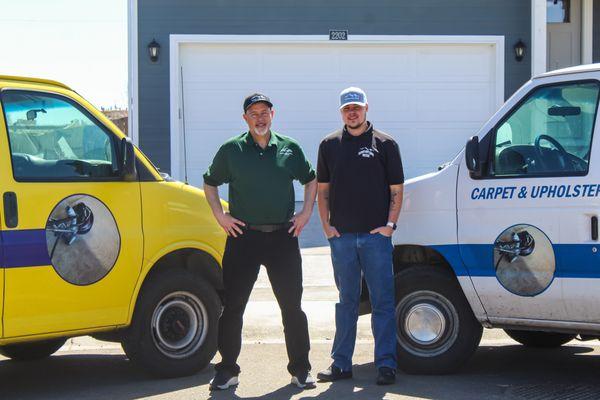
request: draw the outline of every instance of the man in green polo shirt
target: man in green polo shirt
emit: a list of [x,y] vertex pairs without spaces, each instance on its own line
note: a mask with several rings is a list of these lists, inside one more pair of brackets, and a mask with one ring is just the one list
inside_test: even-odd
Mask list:
[[[249,131],[230,139],[221,146],[208,170],[204,175],[204,188],[207,200],[217,221],[228,235],[223,259],[224,307],[219,323],[218,349],[223,360],[215,366],[216,373],[211,383],[211,390],[225,389],[237,384],[240,370],[237,361],[241,348],[241,337],[243,314],[261,265],[265,266],[271,284],[281,310],[288,357],[288,370],[292,376],[292,383],[301,388],[315,384],[309,372],[311,368],[308,356],[310,346],[306,315],[301,308],[302,284],[302,263],[297,238],[309,219],[314,205],[317,185],[314,170],[297,142],[270,129],[274,114],[272,102],[264,94],[256,93],[246,97],[243,106],[244,111],[243,118],[248,125]],[[293,183],[295,179],[304,185],[304,206],[301,212],[294,215],[295,197]],[[229,183],[229,213],[224,212],[218,196],[218,185]]]

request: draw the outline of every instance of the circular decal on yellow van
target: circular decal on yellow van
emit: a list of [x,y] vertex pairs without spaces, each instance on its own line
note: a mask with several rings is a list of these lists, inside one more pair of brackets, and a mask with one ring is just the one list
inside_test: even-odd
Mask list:
[[98,281],[107,275],[114,266],[120,252],[120,237],[116,221],[107,207],[97,198],[87,195],[78,194],[70,196],[64,199],[52,210],[46,225],[46,239],[48,253],[52,264],[57,273],[67,282],[77,285],[88,285]]
[[499,235],[494,244],[494,262],[497,279],[505,288],[516,295],[527,296],[534,296],[544,291],[553,281],[555,270],[555,254],[551,243],[547,236],[540,230],[532,225],[520,224],[508,228]]

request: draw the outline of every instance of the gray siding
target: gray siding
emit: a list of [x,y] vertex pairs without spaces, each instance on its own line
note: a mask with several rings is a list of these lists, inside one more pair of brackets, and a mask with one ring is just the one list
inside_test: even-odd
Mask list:
[[594,0],[593,9],[593,63],[600,63],[600,0]]
[[[169,34],[328,34],[329,29],[347,29],[351,35],[505,35],[505,96],[509,97],[516,89],[530,77],[530,26],[531,6],[530,1],[518,0],[420,0],[416,1],[394,0],[265,0],[258,2],[250,2],[246,0],[138,0],[139,92],[139,134],[141,147],[160,168],[166,171],[170,170],[169,129]],[[160,60],[153,64],[148,60],[147,45],[154,37],[161,45]],[[515,62],[513,46],[521,38],[529,47],[523,62]]]

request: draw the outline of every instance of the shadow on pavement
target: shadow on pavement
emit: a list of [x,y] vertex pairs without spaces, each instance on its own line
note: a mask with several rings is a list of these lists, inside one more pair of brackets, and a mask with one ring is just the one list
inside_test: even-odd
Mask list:
[[[600,399],[600,355],[593,347],[577,344],[554,349],[530,349],[517,345],[495,346],[482,346],[464,368],[455,374],[442,376],[410,375],[399,372],[396,384],[383,387],[375,385],[376,370],[372,363],[354,365],[354,379],[331,383],[318,383],[315,389],[303,391],[290,385],[281,386],[270,392],[256,396],[244,396],[234,390],[209,393],[208,385],[213,373],[212,366],[193,376],[166,380],[154,379],[137,370],[123,355],[58,355],[42,361],[22,363],[9,361],[0,361],[0,399],[104,399],[127,400],[155,396],[162,398],[189,398],[176,392],[187,389],[194,390],[193,398],[206,399],[250,399],[255,400],[296,399],[373,400],[411,397],[440,400],[471,399],[484,400],[503,399]],[[265,374],[259,382],[254,382],[258,387],[273,386],[268,384],[271,375]],[[253,361],[257,368],[270,368],[261,364],[260,360]],[[243,381],[245,389],[253,383]]]
[[9,360],[0,360],[0,399],[62,399],[66,398],[79,399],[101,399],[124,400],[164,394],[196,386],[208,384],[212,376],[212,367],[208,367],[200,373],[188,377],[172,379],[156,379],[135,368],[124,355],[76,355],[55,355],[45,360],[25,362],[17,362]]
[[482,346],[466,366],[455,374],[445,375],[407,375],[399,371],[396,384],[389,386],[379,386],[375,385],[376,371],[373,363],[354,365],[354,379],[330,383],[317,383],[317,388],[307,390],[303,392],[289,385],[284,386],[263,395],[251,397],[238,396],[235,391],[217,392],[210,393],[209,400],[230,399],[263,400],[293,399],[372,400],[402,398],[411,398],[443,400],[470,399],[476,400],[507,399],[537,400],[572,399],[600,399],[600,354],[591,354],[595,348],[583,346],[566,346],[556,349],[529,349],[519,345],[512,346]]

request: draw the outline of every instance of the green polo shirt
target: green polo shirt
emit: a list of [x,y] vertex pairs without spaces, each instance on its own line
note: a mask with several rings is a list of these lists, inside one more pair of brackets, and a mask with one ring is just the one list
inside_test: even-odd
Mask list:
[[221,146],[204,176],[204,182],[211,186],[218,186],[224,183],[229,183],[229,206],[231,215],[248,224],[277,224],[286,222],[293,216],[295,203],[293,180],[297,180],[303,185],[315,179],[315,172],[311,164],[306,158],[298,142],[290,138],[272,131],[269,142],[264,150],[255,143],[250,133],[246,132],[230,139]]

